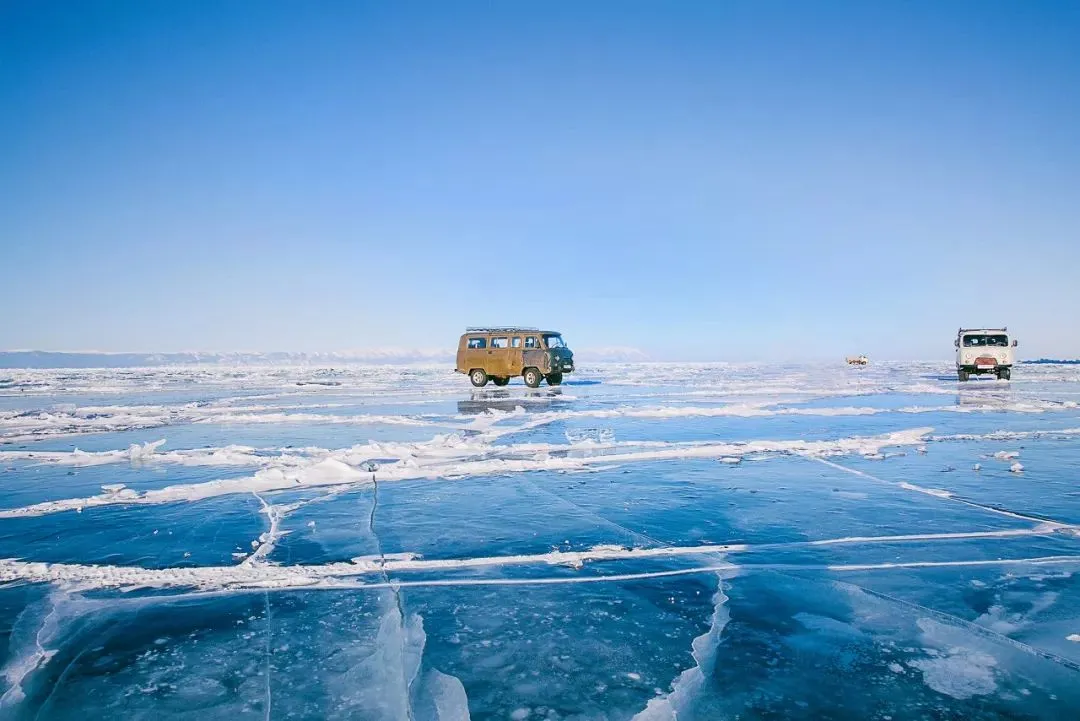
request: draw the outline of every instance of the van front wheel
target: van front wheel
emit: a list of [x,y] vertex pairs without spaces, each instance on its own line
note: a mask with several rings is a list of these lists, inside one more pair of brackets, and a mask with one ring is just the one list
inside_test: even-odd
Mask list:
[[475,369],[470,372],[470,379],[473,386],[478,387],[482,387],[486,385],[488,381],[488,377],[485,371],[481,369]]
[[563,376],[562,373],[552,373],[554,374],[549,374],[546,378],[550,386],[557,386],[561,384],[563,380]]
[[535,388],[539,387],[542,379],[540,372],[534,368],[529,368],[524,371],[523,376],[525,384],[531,388]]

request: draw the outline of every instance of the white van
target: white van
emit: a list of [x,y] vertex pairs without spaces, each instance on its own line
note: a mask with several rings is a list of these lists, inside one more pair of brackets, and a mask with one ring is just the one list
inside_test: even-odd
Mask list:
[[1018,344],[1016,340],[1010,340],[1007,328],[995,329],[965,329],[961,328],[954,343],[957,350],[956,359],[957,372],[960,382],[967,381],[972,374],[995,374],[999,380],[1009,380],[1011,376],[1011,369],[1014,363],[1014,349]]

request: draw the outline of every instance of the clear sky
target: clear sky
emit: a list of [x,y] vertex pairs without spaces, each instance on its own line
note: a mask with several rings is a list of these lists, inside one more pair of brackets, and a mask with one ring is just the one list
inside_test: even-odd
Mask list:
[[1080,356],[1080,2],[1011,2],[371,2],[4,0],[0,10],[0,348],[131,350],[331,350],[452,345],[465,324],[520,323],[562,328],[573,347],[635,346],[659,359],[816,359],[861,352],[880,358],[947,358],[959,325],[1008,324],[1026,355]]

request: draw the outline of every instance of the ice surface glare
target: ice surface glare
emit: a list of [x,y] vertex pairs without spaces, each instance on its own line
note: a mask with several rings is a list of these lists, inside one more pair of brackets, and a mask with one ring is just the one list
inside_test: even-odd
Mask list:
[[[255,424],[295,424],[377,426],[454,427],[455,423],[432,415],[399,416],[383,414],[357,414],[347,415],[330,413],[276,412],[270,407],[235,408],[138,406],[134,407],[83,407],[26,412],[0,411],[0,443],[20,443],[48,438],[59,438],[98,433],[157,428],[180,424],[250,425]],[[712,407],[674,406],[583,410],[577,411],[553,411],[533,423],[538,424],[577,419],[609,419],[620,418],[676,421],[689,418],[758,418],[792,416],[826,417],[869,416],[890,413],[910,414],[953,413],[968,414],[998,412],[1037,414],[1078,409],[1077,400],[1051,401],[1036,399],[1016,399],[998,400],[989,398],[961,405],[911,406],[887,409],[851,406],[829,407],[778,406],[770,403],[736,403]],[[481,417],[465,426],[468,430],[482,430],[497,419]],[[562,396],[562,400],[574,400],[573,396]],[[523,407],[529,404],[523,399],[519,401]]]
[[[835,366],[619,363],[580,368],[561,388],[473,388],[444,367],[346,366],[341,368],[234,366],[8,371],[0,379],[0,490],[9,493],[0,522],[10,524],[0,562],[0,628],[10,628],[0,670],[0,718],[164,717],[487,719],[938,718],[1072,718],[1080,698],[1080,500],[1069,480],[1080,449],[1080,367],[1018,366],[1011,381],[958,382],[948,363],[875,364],[857,368]],[[172,530],[195,519],[199,542]]]

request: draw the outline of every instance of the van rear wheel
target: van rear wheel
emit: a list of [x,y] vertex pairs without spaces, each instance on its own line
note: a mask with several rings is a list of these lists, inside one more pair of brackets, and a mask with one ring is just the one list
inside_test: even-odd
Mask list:
[[524,371],[523,375],[524,381],[528,387],[533,388],[539,387],[542,379],[542,376],[538,370],[534,368],[529,368]]
[[488,376],[484,370],[480,369],[475,369],[470,372],[470,379],[473,386],[478,387],[482,387],[486,385],[488,381]]
[[561,384],[563,380],[563,376],[562,373],[553,373],[546,376],[546,379],[551,386],[557,386]]
[[491,379],[493,383],[497,386],[506,386],[510,381],[510,377],[492,377]]
[[1005,380],[1007,381],[1011,379],[1011,369],[1007,368],[1003,368],[998,371],[997,376],[998,380]]
[[958,370],[958,377],[960,382],[966,382],[969,377],[968,371],[964,370]]

